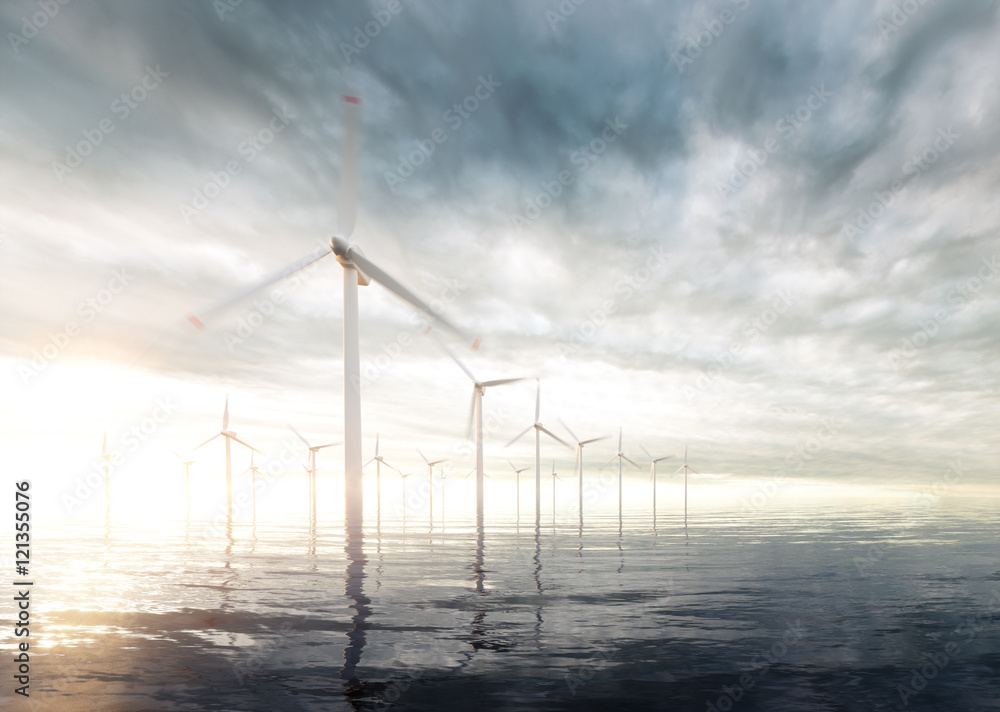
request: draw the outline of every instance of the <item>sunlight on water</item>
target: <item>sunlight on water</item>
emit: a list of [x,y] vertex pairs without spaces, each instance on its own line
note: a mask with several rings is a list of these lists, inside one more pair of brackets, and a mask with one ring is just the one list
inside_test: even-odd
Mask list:
[[819,497],[794,509],[775,505],[747,515],[732,509],[694,513],[685,533],[682,516],[628,507],[621,518],[606,508],[586,515],[583,525],[573,511],[544,512],[536,531],[533,507],[489,516],[483,528],[459,512],[431,525],[425,509],[404,519],[393,513],[366,513],[363,533],[345,534],[343,519],[241,522],[217,529],[202,521],[142,522],[78,521],[49,525],[37,533],[33,599],[33,697],[58,702],[49,709],[265,710],[400,709],[654,709],[707,710],[897,709],[915,671],[937,659],[935,675],[907,698],[908,709],[993,709],[1000,691],[993,674],[1000,652],[994,615],[1000,614],[1000,574],[989,500],[912,505],[911,500]]

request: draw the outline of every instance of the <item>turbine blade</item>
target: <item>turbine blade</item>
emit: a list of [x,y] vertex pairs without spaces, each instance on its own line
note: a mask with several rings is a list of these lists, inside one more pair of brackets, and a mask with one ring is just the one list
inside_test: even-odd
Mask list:
[[622,448],[622,426],[620,426],[619,435],[619,440],[618,451],[621,452]]
[[650,460],[654,460],[653,456],[652,456],[646,448],[640,443],[640,447]]
[[519,377],[517,378],[513,378],[497,379],[489,381],[482,383],[482,387],[491,387],[498,386],[521,381],[528,380],[524,377]]
[[688,467],[687,469],[691,471],[692,473],[696,474],[700,474],[700,473],[692,468]]
[[426,457],[417,447],[417,451],[420,455],[426,464],[430,464]]
[[518,440],[530,431],[531,431],[534,426],[529,426],[507,443],[504,448],[508,447]]
[[264,455],[265,453],[253,447],[236,437],[237,436],[229,435],[226,437],[228,437],[253,451]]
[[509,460],[507,460],[510,465],[515,472],[516,474],[518,471],[514,464]]
[[288,426],[305,444],[310,450],[312,447],[308,441],[304,438],[305,437],[290,424]]
[[617,455],[610,459],[599,468],[600,469],[602,470],[614,461],[617,457]]
[[364,463],[362,467],[364,468],[371,464],[371,463],[376,461],[376,458],[373,458],[368,461],[369,462]]
[[398,296],[408,302],[431,318],[460,336],[465,336],[456,326],[435,312],[431,306],[396,280],[353,247],[348,246],[345,257],[367,275]]
[[578,469],[579,461],[582,448],[578,446],[576,449],[575,459],[574,460],[573,470],[575,473]]
[[430,335],[436,340],[439,345],[452,359],[460,368],[474,383],[478,383],[477,379],[465,365],[451,350],[435,332],[429,331]]
[[554,439],[562,444],[567,447],[573,447],[568,443],[567,443],[549,430],[543,426],[538,426],[540,431],[545,433]]
[[473,437],[472,430],[473,432],[473,420],[476,402],[477,389],[475,385],[474,385],[471,396],[470,407],[468,412],[466,434],[466,439],[470,441]]
[[593,438],[583,441],[579,444],[584,445],[610,438],[610,436],[601,436],[599,437]]
[[535,418],[534,422],[538,423],[540,416],[540,379],[536,378],[536,399]]
[[223,423],[222,430],[227,432],[228,428],[229,419],[228,402],[228,393],[225,400],[225,405],[223,417]]
[[256,292],[304,268],[332,252],[328,245],[293,263],[287,267],[252,285],[241,290],[203,312],[200,318],[190,313],[187,318],[190,322],[200,329],[206,328],[203,322],[210,320],[229,307]]
[[564,427],[571,436],[576,443],[580,444],[579,438],[575,434],[564,421],[560,418],[559,420],[560,424]]
[[222,435],[222,433],[218,433],[194,448],[190,451],[192,452],[206,445]]
[[622,455],[622,458],[634,466],[638,469],[641,469],[639,465],[630,459],[626,456]]
[[340,186],[338,198],[338,234],[348,238],[355,228],[357,204],[358,160],[360,129],[360,99],[350,96],[344,96],[345,131],[340,176]]
[[102,455],[106,454],[107,450],[107,431],[105,430],[103,435],[102,454]]
[[658,462],[663,461],[667,459],[671,459],[674,455],[669,455],[653,460],[653,462]]
[[334,443],[330,443],[310,448],[312,450],[317,451],[324,448],[340,445],[340,444],[341,443],[338,442]]

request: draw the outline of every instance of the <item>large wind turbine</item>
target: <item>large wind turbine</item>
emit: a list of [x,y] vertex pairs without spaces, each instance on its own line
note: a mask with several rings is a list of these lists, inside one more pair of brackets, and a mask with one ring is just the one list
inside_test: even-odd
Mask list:
[[504,446],[507,448],[534,428],[535,434],[535,461],[536,467],[535,498],[536,527],[540,521],[540,489],[541,485],[540,468],[540,433],[544,433],[565,446],[570,447],[567,443],[543,426],[540,421],[540,379],[536,378],[536,403],[534,423],[528,427]]
[[471,440],[472,434],[473,418],[475,414],[476,470],[476,498],[477,516],[481,516],[483,512],[483,444],[482,421],[482,399],[486,388],[512,383],[525,380],[523,377],[479,381],[460,359],[438,339],[439,343],[461,369],[473,382],[473,386],[466,430],[466,438]]
[[579,465],[579,513],[582,523],[583,505],[583,491],[584,487],[583,470],[583,449],[585,445],[602,440],[609,436],[603,436],[580,441],[566,423],[561,420],[560,421],[563,426],[571,436],[576,444],[576,456],[574,464],[574,469]]
[[644,446],[643,447],[640,442],[640,447],[651,461],[650,478],[653,485],[652,504],[653,511],[655,519],[656,509],[656,466],[658,462],[672,458],[673,455],[664,456],[659,458],[654,458]]
[[[360,129],[360,99],[344,95],[346,123],[338,202],[338,233],[329,239],[329,245],[301,259],[222,303],[206,314],[211,316],[247,296],[306,267],[332,253],[344,270],[343,293],[344,421],[345,469],[345,510],[348,514],[348,526],[360,525],[363,498],[362,477],[362,451],[358,309],[358,285],[365,286],[373,280],[426,314],[432,320],[460,333],[451,323],[437,314],[430,305],[401,284],[365,256],[356,245],[348,242],[356,223],[358,156]],[[190,314],[188,318],[196,327],[204,328],[204,321]]]
[[309,456],[309,464],[306,469],[308,477],[309,483],[310,513],[313,520],[316,520],[317,496],[317,489],[316,474],[317,470],[316,459],[316,453],[320,450],[329,447],[338,445],[340,443],[330,443],[316,446],[312,446],[307,439],[292,426],[289,423],[289,427],[308,448]]
[[419,449],[416,449],[428,467],[429,497],[429,506],[431,526],[433,527],[433,466],[443,463],[447,460],[443,459],[433,461],[429,461]]
[[196,447],[192,449],[192,452],[199,449],[213,441],[219,437],[225,437],[226,457],[226,481],[227,503],[227,518],[231,520],[232,516],[232,473],[231,450],[231,441],[234,441],[248,448],[253,452],[264,454],[236,437],[236,433],[228,430],[229,423],[228,400],[228,394],[226,398],[221,431]]
[[619,514],[621,514],[622,508],[622,460],[627,461],[638,469],[640,467],[625,455],[622,450],[622,428],[620,425],[618,450],[615,456],[605,463],[600,469],[603,469],[617,458],[618,460],[618,479],[619,501]]
[[686,444],[685,449],[684,464],[673,473],[676,474],[683,471],[685,479],[684,486],[684,517],[685,529],[687,525],[688,476],[689,471],[695,474],[701,474],[688,466],[687,461],[688,447]]
[[383,457],[379,453],[379,435],[377,432],[376,440],[375,456],[363,466],[366,467],[373,462],[376,462],[377,474],[377,506],[380,511],[380,468],[383,464],[390,468],[399,472],[399,470],[385,461]]

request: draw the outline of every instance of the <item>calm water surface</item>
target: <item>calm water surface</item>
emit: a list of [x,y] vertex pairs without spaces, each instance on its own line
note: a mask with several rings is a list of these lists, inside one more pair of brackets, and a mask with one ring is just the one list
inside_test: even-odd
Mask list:
[[366,515],[364,531],[348,538],[342,521],[241,523],[214,532],[202,522],[140,523],[76,522],[43,527],[34,546],[32,704],[22,708],[46,710],[465,710],[864,710],[1000,710],[1000,563],[992,505],[839,507],[819,502],[745,516],[731,513],[701,516],[684,531],[682,519],[634,513],[589,516],[581,530],[577,518],[548,516],[494,517],[481,530],[471,518],[429,528],[427,519]]

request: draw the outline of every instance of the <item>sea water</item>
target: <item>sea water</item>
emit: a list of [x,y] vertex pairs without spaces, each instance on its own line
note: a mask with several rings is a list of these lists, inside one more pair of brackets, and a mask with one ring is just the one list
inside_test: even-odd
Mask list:
[[993,501],[930,501],[918,506],[893,498],[849,506],[819,498],[752,512],[700,512],[685,523],[677,510],[654,518],[649,510],[586,514],[542,512],[536,527],[534,507],[489,516],[482,524],[462,513],[432,523],[427,516],[366,512],[363,528],[346,535],[343,520],[241,521],[228,526],[185,520],[162,522],[70,521],[37,528],[33,545],[30,700],[15,699],[17,709],[74,710],[425,710],[762,710],[1000,710],[1000,563]]

